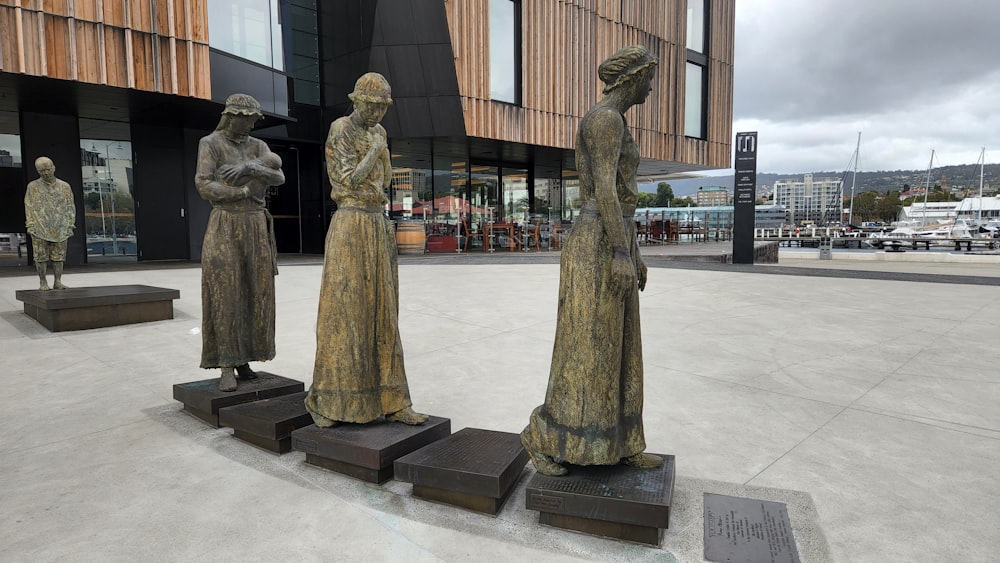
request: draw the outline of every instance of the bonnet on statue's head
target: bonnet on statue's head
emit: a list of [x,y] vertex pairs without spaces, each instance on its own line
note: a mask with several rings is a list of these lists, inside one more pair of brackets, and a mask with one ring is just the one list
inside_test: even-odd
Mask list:
[[658,64],[658,61],[646,47],[639,45],[631,45],[623,48],[601,63],[598,70],[599,77],[606,85],[603,90],[605,94],[632,80],[643,71]]
[[233,115],[251,115],[259,117],[263,117],[261,111],[261,107],[258,101],[250,95],[237,93],[227,97],[225,104],[225,108],[222,113]]

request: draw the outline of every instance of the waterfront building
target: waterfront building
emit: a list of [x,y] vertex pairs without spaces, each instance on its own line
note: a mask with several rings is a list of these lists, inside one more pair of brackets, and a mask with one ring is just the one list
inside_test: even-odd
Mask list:
[[909,206],[905,206],[900,209],[897,219],[897,223],[903,225],[913,224],[922,225],[931,225],[946,222],[953,222],[957,217],[957,209],[960,203],[956,201],[949,201],[947,202],[914,202]]
[[699,206],[724,206],[731,203],[731,197],[728,190],[724,187],[718,186],[700,186],[695,196],[695,203]]
[[[384,74],[392,85],[394,102],[385,119],[394,166],[390,213],[401,216],[406,205],[431,212],[428,221],[572,221],[581,206],[574,162],[575,132],[581,117],[602,95],[596,67],[624,44],[645,44],[660,60],[650,99],[626,115],[641,155],[640,177],[655,180],[674,174],[729,167],[731,151],[734,0],[594,2],[587,0],[163,0],[116,2],[0,0],[0,175],[0,184],[19,188],[0,191],[0,232],[23,232],[23,188],[35,174],[32,161],[42,153],[54,159],[58,174],[76,190],[79,217],[101,212],[84,207],[83,190],[134,199],[134,218],[121,224],[134,225],[135,260],[199,259],[210,206],[197,195],[193,182],[198,140],[216,127],[226,96],[239,91],[259,99],[266,117],[253,132],[282,157],[286,183],[268,196],[279,252],[322,253],[326,227],[334,211],[323,162],[323,145],[330,122],[351,111],[347,97],[357,77],[370,70]],[[77,264],[101,258],[88,255],[84,228],[70,240],[68,263]],[[103,220],[104,236],[127,235]]]
[[991,197],[967,197],[960,201],[955,208],[956,218],[977,221],[981,218],[984,223],[989,221],[1000,222],[1000,196],[993,196]]
[[774,185],[774,204],[785,206],[789,212],[792,224],[807,224],[811,223],[824,224],[841,221],[842,207],[842,183],[840,178],[814,178],[812,174],[806,174],[800,179],[785,179],[777,180]]

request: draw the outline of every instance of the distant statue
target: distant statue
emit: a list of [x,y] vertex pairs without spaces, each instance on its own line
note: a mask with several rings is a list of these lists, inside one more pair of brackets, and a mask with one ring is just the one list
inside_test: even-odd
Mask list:
[[27,185],[25,199],[26,231],[31,235],[35,266],[40,280],[40,290],[45,291],[50,289],[46,279],[47,263],[51,260],[54,276],[53,289],[67,289],[61,280],[67,252],[68,240],[72,235],[75,227],[76,210],[72,191],[68,183],[55,177],[55,165],[49,157],[41,156],[35,160],[35,167],[40,177]]
[[273,220],[265,205],[265,195],[269,186],[281,185],[285,181],[279,157],[270,151],[266,143],[248,135],[256,121],[262,118],[259,103],[250,95],[234,94],[227,98],[222,117],[214,132],[200,140],[195,183],[199,194],[213,206],[206,231],[202,251],[202,369],[221,368],[219,390],[228,392],[237,390],[237,378],[248,380],[257,377],[248,364],[252,361],[267,361],[275,357],[275,278],[277,267]]
[[427,416],[413,411],[403,361],[403,353],[398,327],[398,293],[397,248],[392,224],[382,212],[387,200],[383,190],[389,188],[392,174],[385,129],[379,124],[392,101],[390,86],[382,74],[368,73],[359,78],[350,99],[354,105],[354,112],[331,123],[325,149],[328,176],[332,187],[331,197],[338,204],[327,233],[316,333],[317,345],[312,384],[304,404],[318,427],[331,427],[340,422],[368,423],[384,415],[387,420],[416,425],[426,422]]
[[638,196],[636,172],[639,161],[638,147],[630,134],[623,114],[632,106],[646,101],[657,61],[644,46],[630,46],[619,51],[600,65],[599,76],[605,84],[604,97],[583,117],[577,135],[576,162],[584,204],[562,249],[556,335],[545,402],[534,410],[520,438],[538,472],[552,476],[565,475],[568,469],[555,460],[577,465],[612,465],[620,463],[641,468],[660,467],[663,459],[646,453],[642,422],[643,374],[638,292],[645,287],[647,271],[639,253],[633,216]]

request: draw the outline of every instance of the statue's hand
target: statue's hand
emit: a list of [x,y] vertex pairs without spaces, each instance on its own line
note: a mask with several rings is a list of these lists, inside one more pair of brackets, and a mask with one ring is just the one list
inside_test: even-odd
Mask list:
[[635,264],[638,287],[640,291],[643,291],[645,287],[647,279],[648,270],[642,259],[636,255]]
[[631,288],[635,287],[636,281],[636,272],[634,264],[631,258],[626,251],[616,251],[612,260],[611,277],[612,290],[617,296],[624,297]]
[[381,154],[381,152],[387,150],[387,142],[386,138],[380,135],[372,133],[370,135],[370,139],[369,152],[375,152]]

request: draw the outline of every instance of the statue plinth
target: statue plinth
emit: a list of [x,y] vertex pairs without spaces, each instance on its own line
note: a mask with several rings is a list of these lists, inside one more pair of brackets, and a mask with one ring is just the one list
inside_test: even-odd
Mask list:
[[209,379],[173,385],[173,397],[184,404],[183,410],[215,427],[219,427],[219,412],[222,408],[305,391],[303,382],[261,371],[257,373],[258,378],[251,380],[239,380],[238,390],[231,392],[223,392],[218,390],[219,378]]
[[396,422],[387,422],[382,418],[366,424],[343,423],[331,428],[322,428],[312,425],[292,431],[292,448],[305,453],[307,463],[369,482],[380,484],[394,478],[393,462],[399,458],[451,434],[450,419],[432,416],[423,425],[411,426]]
[[567,465],[570,474],[551,478],[537,472],[526,487],[526,509],[540,511],[539,523],[595,535],[659,546],[663,529],[668,528],[675,473],[674,455],[653,454],[663,458],[664,462],[660,468],[642,469],[624,465],[596,466],[583,466]]
[[396,460],[394,466],[396,480],[412,483],[414,496],[492,515],[497,514],[515,487],[528,460],[528,455],[521,445],[518,434],[471,428],[465,428],[458,432]]
[[281,454],[291,451],[291,434],[294,430],[313,424],[312,418],[305,408],[304,400],[307,393],[302,391],[268,399],[218,409],[219,425],[233,429],[234,437],[271,452]]

